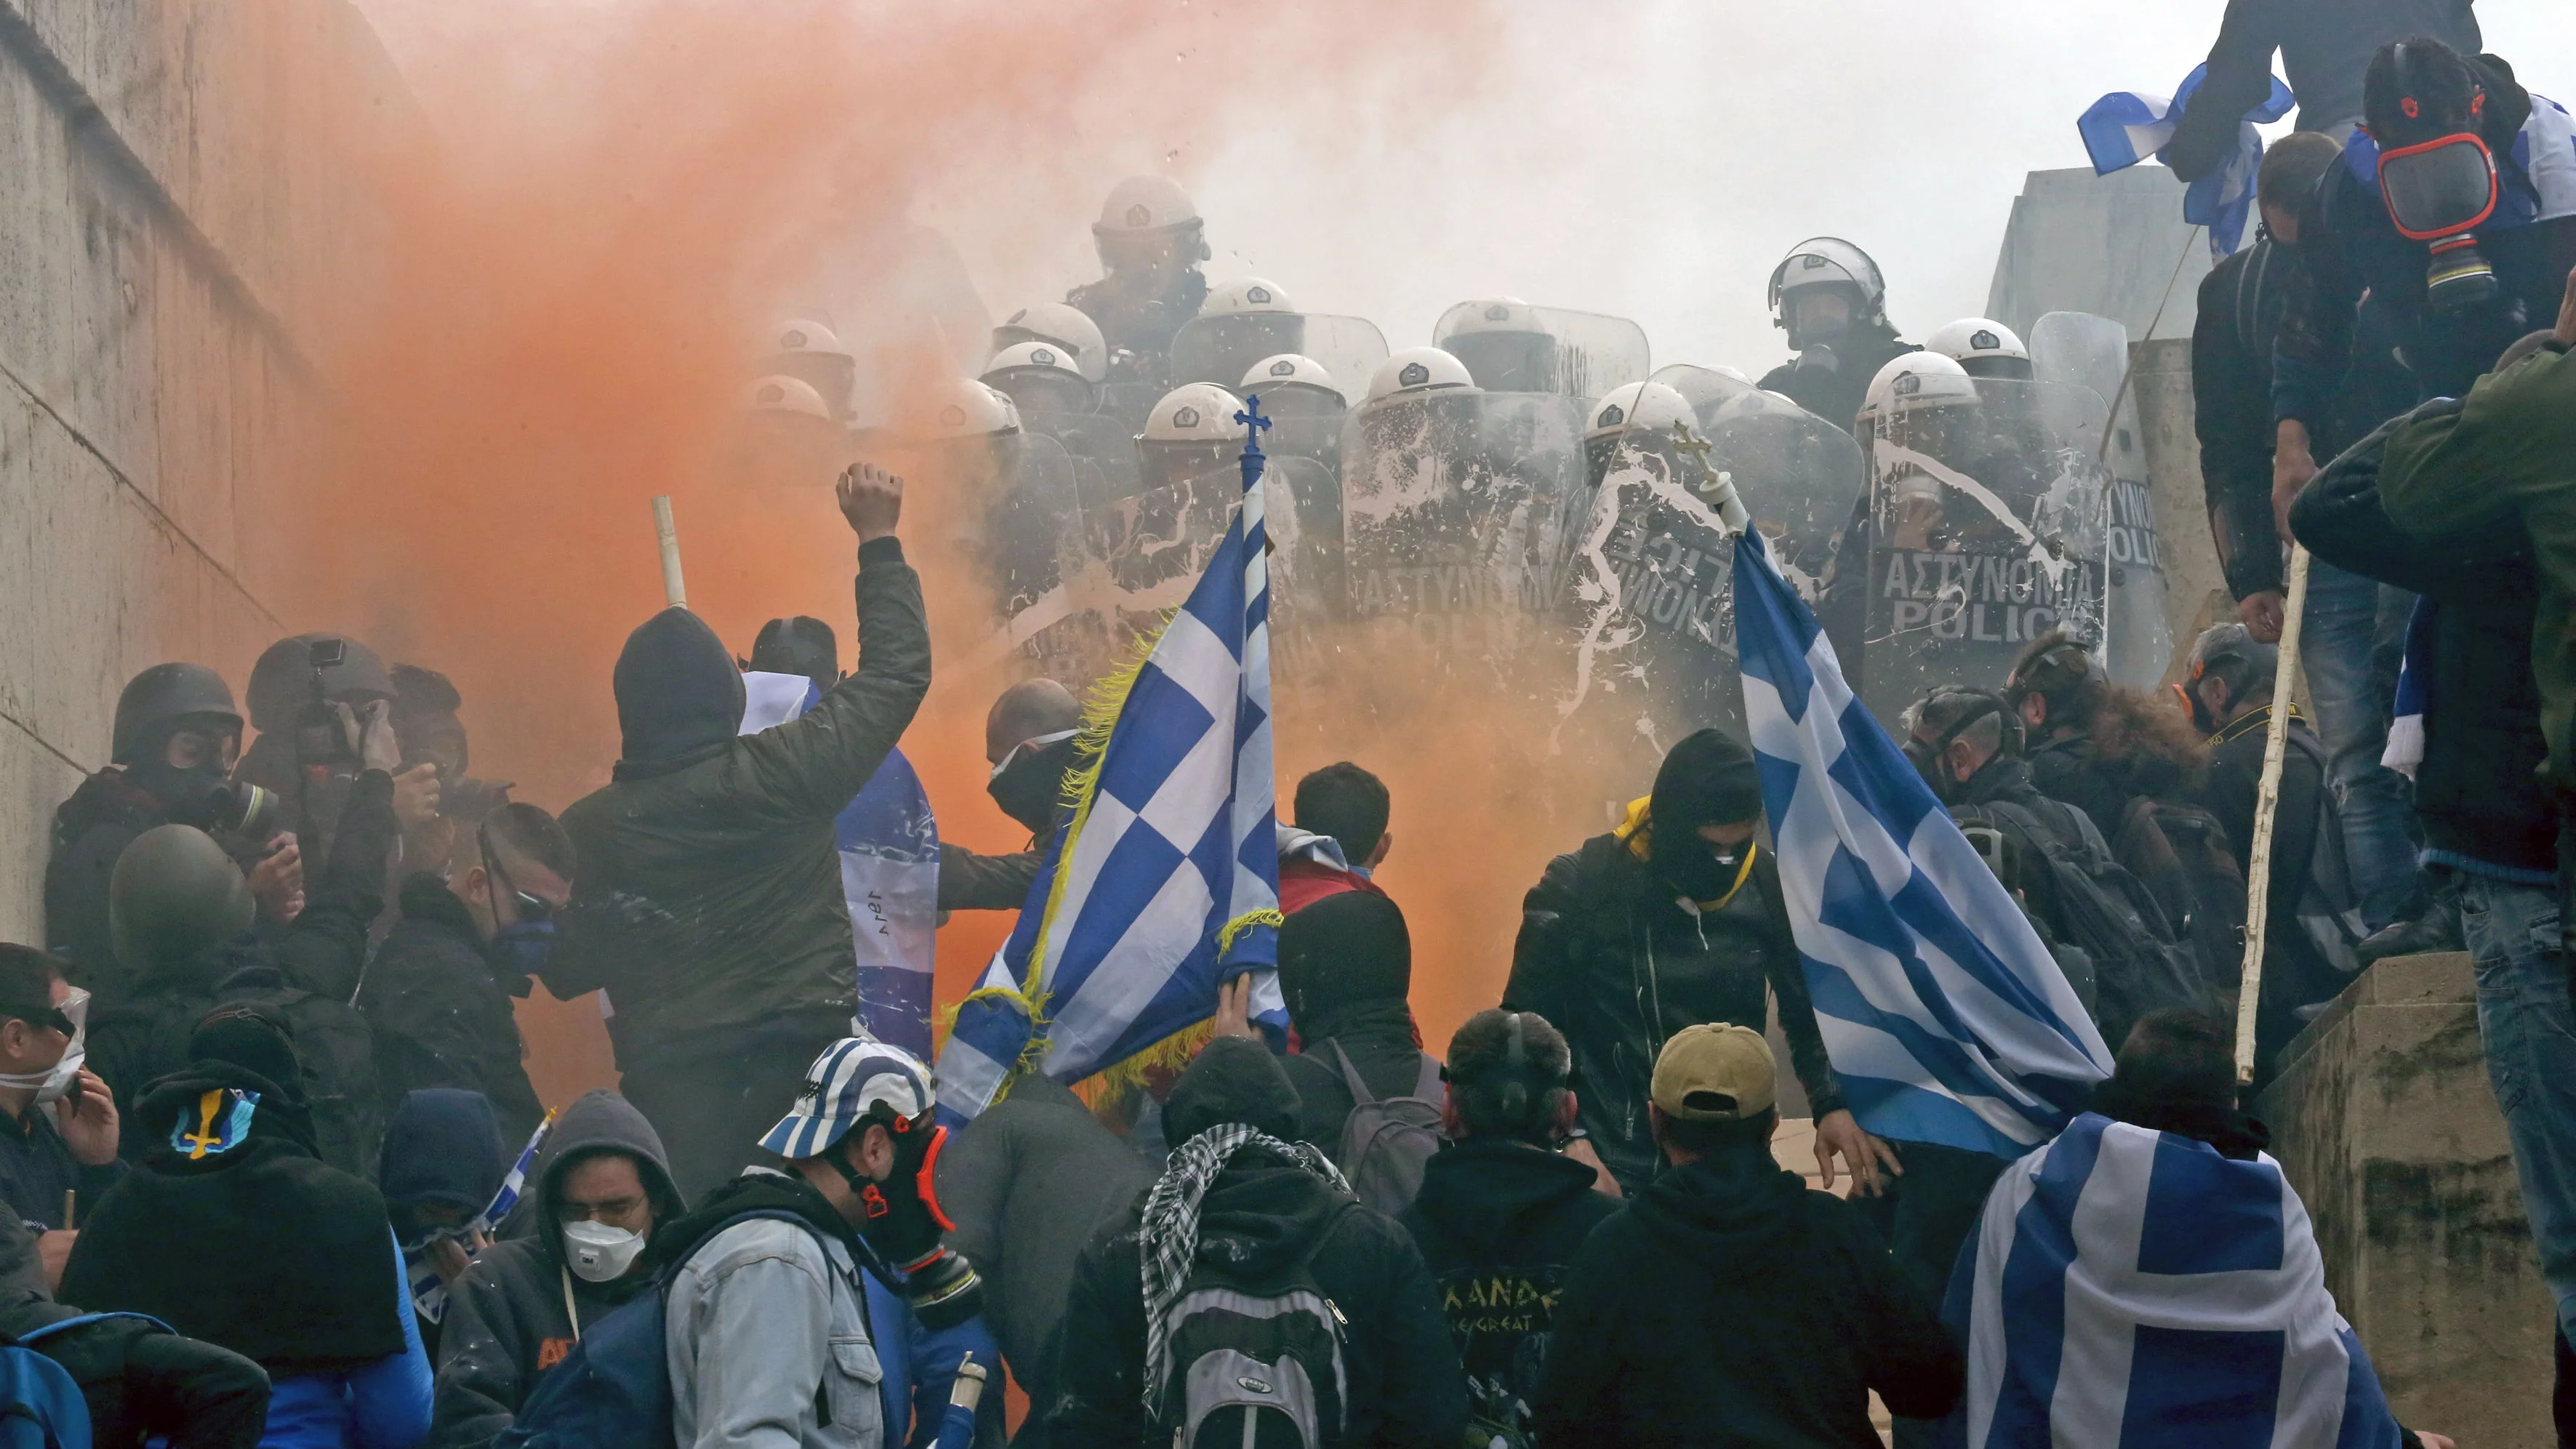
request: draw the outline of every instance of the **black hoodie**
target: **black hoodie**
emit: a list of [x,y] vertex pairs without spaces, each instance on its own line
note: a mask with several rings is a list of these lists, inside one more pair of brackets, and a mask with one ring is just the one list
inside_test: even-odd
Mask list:
[[[1307,1267],[1346,1320],[1346,1431],[1326,1444],[1455,1448],[1467,1427],[1460,1369],[1420,1255],[1403,1228],[1300,1167],[1253,1148],[1232,1156],[1203,1197],[1199,1219],[1201,1255],[1222,1254],[1230,1272],[1253,1280],[1283,1271],[1312,1248]],[[1065,1320],[1085,1330],[1062,1335],[1052,1404],[1041,1405],[1050,1449],[1130,1449],[1151,1437],[1141,1401],[1145,1345],[1138,1202],[1104,1222],[1078,1260]],[[1177,1142],[1224,1123],[1242,1121],[1280,1138],[1296,1131],[1299,1101],[1275,1059],[1256,1043],[1218,1037],[1174,1088],[1164,1121]]]
[[543,1113],[523,1065],[523,1047],[509,997],[527,994],[526,977],[505,978],[495,970],[467,906],[436,876],[423,871],[407,877],[399,892],[401,915],[368,965],[356,1004],[371,1029],[375,1067],[388,1113],[412,1091],[428,1088],[458,1088],[480,1092],[491,1101],[514,1154],[534,1130]]
[[1595,1226],[1618,1211],[1618,1202],[1594,1189],[1594,1169],[1541,1147],[1509,1138],[1478,1138],[1450,1144],[1428,1162],[1420,1194],[1401,1220],[1414,1237],[1441,1294],[1443,1311],[1468,1375],[1470,1414],[1480,1430],[1527,1432],[1528,1403],[1536,1398],[1567,1266]]
[[712,629],[686,608],[673,606],[632,631],[614,667],[613,686],[621,727],[623,757],[616,768],[618,779],[648,778],[709,756],[738,734],[744,712],[745,692],[739,668]]
[[1901,1280],[1884,1244],[1856,1207],[1807,1186],[1772,1160],[1767,1146],[1747,1143],[1667,1172],[1592,1233],[1568,1273],[1535,1416],[1540,1445],[1668,1445],[1876,1449],[1880,1442],[1868,1419],[1871,1390],[1900,1416],[1939,1417],[1957,1401],[1964,1383],[1963,1360],[1926,1303]]
[[671,1181],[662,1142],[648,1121],[614,1091],[592,1090],[560,1115],[533,1169],[524,1229],[484,1249],[450,1292],[428,1444],[434,1449],[460,1449],[487,1444],[508,1428],[539,1373],[564,1357],[576,1339],[566,1305],[567,1291],[585,1326],[627,1301],[652,1280],[649,1270],[640,1269],[609,1283],[591,1283],[569,1273],[564,1261],[557,1204],[563,1177],[575,1160],[614,1150],[635,1158],[660,1226],[680,1219],[686,1207]]

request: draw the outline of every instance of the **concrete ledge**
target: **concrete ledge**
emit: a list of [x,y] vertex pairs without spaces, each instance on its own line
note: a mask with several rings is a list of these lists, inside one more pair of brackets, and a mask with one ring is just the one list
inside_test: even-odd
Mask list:
[[2314,1221],[2329,1287],[2364,1343],[2403,1422],[2482,1446],[2550,1446],[2553,1308],[2538,1273],[2503,1121],[2485,1076],[2470,959],[2464,952],[2393,958],[2367,971],[2285,1050],[2280,1074],[2253,1106],[2275,1135],[2273,1150]]

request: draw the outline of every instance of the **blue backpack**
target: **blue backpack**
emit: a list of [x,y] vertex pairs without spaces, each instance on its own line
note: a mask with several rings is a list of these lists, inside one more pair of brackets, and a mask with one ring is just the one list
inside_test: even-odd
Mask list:
[[[688,1261],[685,1253],[658,1272],[651,1287],[596,1321],[563,1359],[542,1374],[511,1424],[494,1442],[498,1449],[666,1449],[675,1444],[666,1342],[667,1287],[671,1278]],[[740,1222],[775,1218],[812,1229],[796,1214],[773,1209],[750,1211],[724,1219],[692,1245],[690,1252]],[[19,1449],[14,1442],[0,1438],[0,1449]]]
[[137,1318],[167,1329],[167,1325],[140,1314],[100,1313],[76,1316],[38,1328],[14,1340],[0,1341],[0,1449],[92,1449],[92,1428],[86,1401],[69,1371],[32,1346],[48,1336],[114,1318]]

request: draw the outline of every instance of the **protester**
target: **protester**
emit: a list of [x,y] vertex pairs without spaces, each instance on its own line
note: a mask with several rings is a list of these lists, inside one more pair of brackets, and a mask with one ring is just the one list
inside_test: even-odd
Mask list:
[[1656,1061],[1647,1116],[1670,1170],[1591,1234],[1567,1270],[1534,1416],[1538,1445],[1877,1445],[1868,1402],[1873,1391],[1896,1414],[1927,1419],[1949,1412],[1963,1383],[1959,1351],[1934,1319],[1931,1302],[1904,1278],[1856,1206],[1816,1190],[1772,1160],[1777,1066],[1767,1041],[1748,1026],[1703,1023],[1667,1041]]
[[562,818],[580,861],[579,879],[542,979],[559,998],[605,988],[622,1090],[662,1134],[679,1188],[694,1196],[733,1174],[765,1119],[800,1079],[795,1066],[846,1031],[856,1004],[854,948],[832,823],[892,749],[929,686],[929,651],[918,582],[895,535],[902,480],[860,464],[842,476],[837,498],[862,550],[857,585],[860,667],[796,720],[742,736],[742,675],[711,629],[683,608],[669,608],[630,635],[615,672],[624,755],[610,784],[573,805]]
[[[2266,148],[2256,177],[2261,236],[2214,268],[2202,286],[2193,337],[2192,384],[2205,492],[2220,566],[2243,622],[2258,642],[2278,643],[2283,623],[2285,539],[2272,498],[2277,429],[2272,410],[2272,358],[2285,309],[2306,281],[2299,249],[2302,210],[2340,154],[2334,141],[2302,131]],[[2405,780],[2381,763],[2388,731],[2397,637],[2410,602],[2405,593],[2318,559],[2311,566],[2302,636],[2302,660],[2340,804],[2345,851],[2374,930],[2405,914],[2417,883]],[[2356,317],[2350,367],[2310,439],[2316,458],[2330,458],[2414,401],[2414,384],[2394,355],[2383,306],[2365,302]],[[2239,121],[2225,127],[2232,146]]]
[[[2576,1012],[2569,1000],[2563,779],[2563,759],[2568,675],[2552,629],[2564,629],[2568,608],[2548,550],[2563,535],[2530,512],[2549,479],[2568,475],[2548,450],[2571,442],[2558,408],[2576,398],[2562,350],[2576,335],[2576,279],[2558,331],[2517,341],[2465,403],[2430,402],[2349,450],[2302,492],[2290,515],[2300,539],[2320,556],[2420,593],[2406,673],[2420,687],[2421,753],[2415,772],[2415,804],[2427,851],[2477,972],[2479,1021],[2489,1078],[2507,1125],[2526,1215],[2559,1321],[2558,1383],[2562,1403],[2576,1390],[2576,1174]],[[2454,486],[2453,468],[2475,468],[2476,488]],[[2530,385],[2554,369],[2554,401]],[[2576,1433],[2576,1404],[2561,1415]]]
[[1391,851],[1394,837],[1389,833],[1390,795],[1380,778],[1347,760],[1311,772],[1299,781],[1293,797],[1294,826],[1282,828],[1279,868],[1280,909],[1291,914],[1327,895],[1350,891],[1384,894],[1370,877]]
[[571,1351],[585,1329],[650,1286],[653,1274],[642,1253],[658,1226],[679,1220],[686,1206],[670,1177],[662,1145],[649,1122],[617,1093],[596,1089],[576,1100],[556,1121],[530,1174],[524,1230],[482,1248],[449,1286],[429,1443],[433,1449],[481,1449],[507,1430],[537,1378]]
[[85,1067],[85,1026],[90,994],[68,984],[62,961],[26,946],[0,943],[0,1190],[9,1214],[39,1233],[48,1279],[58,1278],[81,1204],[95,1204],[123,1173],[119,1158],[120,1120],[113,1094],[102,1079]]
[[[1299,1099],[1275,1057],[1257,1040],[1214,1037],[1173,1087],[1163,1120],[1174,1147],[1170,1165],[1145,1197],[1099,1227],[1077,1263],[1061,1344],[1051,1404],[1040,1405],[1050,1449],[1120,1449],[1190,1431],[1189,1442],[1230,1442],[1289,1427],[1315,1445],[1456,1446],[1467,1428],[1463,1377],[1420,1254],[1398,1224],[1351,1199],[1327,1158],[1294,1138],[1299,1128]],[[1206,1311],[1210,1296],[1232,1293],[1263,1299],[1251,1329],[1237,1316]],[[1258,1374],[1226,1367],[1248,1359],[1258,1359]],[[1303,1378],[1305,1394],[1282,1390]]]
[[205,1018],[189,1037],[187,1065],[143,1092],[132,1113],[153,1152],[109,1193],[84,1226],[65,1272],[63,1297],[97,1311],[135,1311],[256,1360],[274,1384],[263,1445],[294,1449],[412,1449],[429,1424],[431,1369],[418,1334],[384,1199],[373,1185],[319,1161],[295,1048],[283,1019],[258,1007],[223,1007]]
[[147,668],[126,684],[117,701],[109,766],[88,777],[56,811],[44,889],[46,940],[83,987],[113,1002],[132,988],[133,969],[117,960],[109,930],[109,881],[119,856],[141,833],[163,824],[182,823],[226,833],[245,853],[258,852],[247,878],[270,920],[290,920],[302,892],[301,856],[291,836],[278,834],[275,806],[261,809],[236,792],[227,779],[239,756],[243,723],[228,686],[216,672],[199,664],[166,663]]
[[510,1164],[491,1102],[478,1092],[432,1087],[411,1092],[395,1104],[383,1141],[376,1181],[387,1203],[423,1345],[434,1363],[441,1356],[441,1332],[454,1283],[488,1242],[489,1225],[479,1221],[498,1193]]
[[1719,1020],[1764,1021],[1772,999],[1817,1128],[1818,1157],[1830,1176],[1836,1158],[1859,1181],[1874,1186],[1887,1148],[1857,1127],[1835,1087],[1783,904],[1776,868],[1755,838],[1763,806],[1753,752],[1723,730],[1705,729],[1685,737],[1666,755],[1649,797],[1632,803],[1622,826],[1554,859],[1526,898],[1503,1008],[1541,1014],[1566,1034],[1583,1087],[1577,1159],[1596,1158],[1628,1193],[1642,1188],[1658,1169],[1644,1108],[1654,1054],[1685,1026]]
[[2259,104],[2270,91],[2275,51],[2298,99],[2297,125],[2301,132],[2331,132],[2339,139],[2364,113],[2362,82],[2372,52],[2387,43],[2416,36],[2432,36],[2467,54],[2482,44],[2472,0],[2367,0],[2321,7],[2290,0],[2228,0],[2218,36],[2207,57],[2207,77],[2173,138],[2168,162],[2183,180],[2197,180],[2234,151],[2245,111]]
[[948,841],[941,842],[939,909],[1020,909],[1038,873],[1066,795],[1065,777],[1074,766],[1081,707],[1068,689],[1052,679],[1038,678],[1013,685],[995,700],[986,722],[986,757],[993,770],[986,788],[997,807],[1030,833],[1028,848],[1005,855],[982,855]]
[[552,816],[533,804],[513,802],[500,807],[475,825],[457,860],[472,862],[446,880],[424,871],[402,882],[399,918],[369,964],[356,1004],[369,1022],[382,1098],[388,1105],[421,1088],[453,1087],[481,1093],[492,1102],[505,1138],[522,1142],[542,1118],[542,1109],[528,1079],[511,999],[526,996],[553,946],[553,916],[569,902],[576,865],[570,839]]
[[861,1037],[834,1042],[813,1065],[792,1110],[761,1139],[761,1148],[787,1160],[786,1170],[750,1167],[656,1234],[652,1254],[666,1274],[666,1326],[676,1444],[686,1449],[745,1443],[762,1434],[813,1449],[871,1448],[902,1437],[903,1424],[889,1425],[879,1387],[887,1345],[871,1332],[859,1269],[877,1263],[904,1270],[912,1306],[934,1328],[972,1318],[982,1289],[971,1267],[942,1248],[928,1170],[946,1130],[933,1126],[930,1071],[906,1052]]
[[1429,1161],[1418,1197],[1401,1219],[1426,1261],[1466,1373],[1472,1444],[1526,1444],[1567,1268],[1592,1228],[1616,1211],[1615,1201],[1594,1190],[1595,1170],[1560,1155],[1580,1109],[1570,1085],[1571,1053],[1561,1033],[1539,1015],[1489,1009],[1471,1018],[1450,1041],[1442,1121],[1450,1143]]
[[[988,1285],[988,1315],[1010,1371],[1031,1405],[1041,1410],[1057,1398],[1054,1370],[1077,1258],[1099,1224],[1128,1205],[1154,1180],[1154,1172],[1067,1087],[1034,1070],[1015,1077],[1002,1098],[979,1116],[938,1164],[939,1199],[955,1224],[947,1242],[976,1267]],[[1044,1448],[1044,1422],[1033,1414],[1014,1444]]]
[[406,767],[424,763],[434,766],[440,786],[436,816],[406,827],[404,860],[410,868],[444,874],[452,868],[459,845],[471,841],[483,820],[508,803],[513,782],[477,780],[469,775],[469,738],[461,718],[462,696],[446,675],[417,665],[397,662],[389,671],[394,692],[389,719]]
[[2141,802],[2185,800],[2196,794],[2206,770],[2205,755],[2167,696],[2161,698],[2108,681],[2082,641],[2060,629],[2032,641],[2015,661],[2002,692],[2023,722],[2030,781],[2041,794],[2081,809],[2107,839],[2118,837]]
[[441,785],[438,768],[425,760],[409,764],[392,725],[396,685],[378,655],[364,643],[338,634],[312,633],[279,640],[255,662],[245,693],[253,727],[259,732],[234,771],[236,785],[256,785],[277,798],[282,825],[296,835],[304,867],[316,872],[326,863],[347,803],[366,772],[383,771],[396,778],[395,810],[405,831],[423,830],[438,813]]
[[1410,937],[1400,908],[1383,896],[1353,891],[1326,897],[1288,915],[1279,937],[1279,982],[1301,1050],[1283,1063],[1301,1101],[1301,1140],[1323,1149],[1349,1177],[1360,1169],[1346,1154],[1345,1125],[1362,1099],[1417,1099],[1437,1110],[1440,1062],[1423,1051],[1408,1003],[1412,964]]
[[[2013,1164],[1986,1204],[1976,1240],[1950,1282],[1942,1319],[1967,1350],[1968,1380],[1960,1415],[1969,1443],[2003,1449],[2114,1442],[2281,1442],[2285,1426],[2299,1425],[2296,1442],[2452,1447],[2444,1436],[2399,1429],[2358,1340],[2336,1311],[2302,1202],[2264,1149],[2269,1132],[2238,1108],[2232,1029],[2220,1019],[2189,1012],[2156,1012],[2138,1022],[2090,1106],[2057,1140]],[[2267,1351],[2246,1352],[2248,1333],[2261,1335]]]

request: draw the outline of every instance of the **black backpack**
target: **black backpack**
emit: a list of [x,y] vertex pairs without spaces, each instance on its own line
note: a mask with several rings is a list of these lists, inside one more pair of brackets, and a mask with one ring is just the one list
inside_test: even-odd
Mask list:
[[1162,1401],[1154,1440],[1182,1449],[1313,1449],[1342,1438],[1347,1426],[1346,1319],[1311,1272],[1311,1261],[1343,1218],[1337,1212],[1291,1265],[1274,1277],[1254,1280],[1234,1273],[1202,1255],[1166,1314]]
[[2046,862],[2059,917],[2050,923],[2060,936],[2090,957],[2096,971],[2096,1023],[2114,1049],[2141,1016],[2170,1007],[2213,1013],[2221,1007],[2191,950],[2178,941],[2153,893],[2117,860],[2089,819],[2073,807],[2042,797],[2029,806],[2000,800],[1952,808],[1958,822],[1993,825],[2017,838],[2027,858]]
[[2152,891],[2180,943],[2192,949],[2203,981],[2222,997],[2231,996],[2242,967],[2247,913],[2247,883],[2226,831],[2215,815],[2198,804],[2133,796],[2112,836],[2113,857]]

